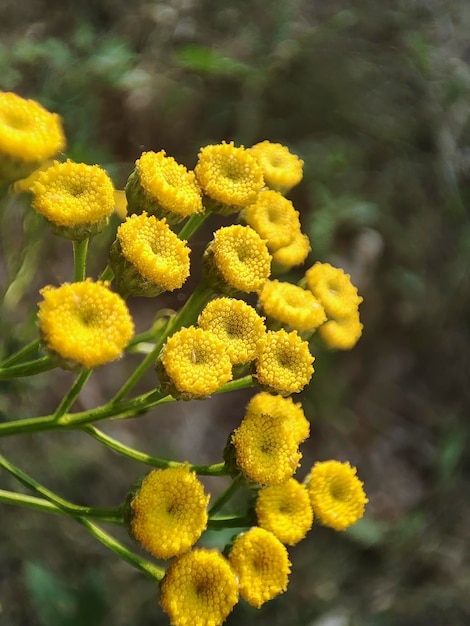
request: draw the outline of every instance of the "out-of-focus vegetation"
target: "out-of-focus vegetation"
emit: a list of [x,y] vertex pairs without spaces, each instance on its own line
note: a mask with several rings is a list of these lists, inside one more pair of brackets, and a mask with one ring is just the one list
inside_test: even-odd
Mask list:
[[[0,88],[33,97],[63,116],[69,141],[67,153],[72,159],[103,163],[121,186],[142,149],[162,149],[192,167],[198,147],[212,141],[233,140],[249,145],[266,138],[284,143],[305,160],[305,179],[292,196],[317,258],[339,264],[351,273],[365,300],[361,308],[365,334],[353,352],[322,356],[304,405],[312,423],[312,438],[304,452],[305,468],[317,459],[346,458],[357,465],[370,499],[366,519],[344,535],[316,527],[298,550],[292,550],[293,574],[288,592],[258,612],[240,604],[226,624],[283,624],[321,626],[462,626],[470,623],[469,479],[470,267],[470,6],[466,0],[317,1],[177,0],[170,2],[91,0],[17,2],[3,0],[0,7]],[[166,619],[156,606],[156,590],[138,574],[109,555],[70,522],[3,507],[0,535],[0,623],[22,626],[166,624]],[[0,444],[53,488],[72,499],[90,502],[107,492],[110,506],[120,501],[138,468],[68,433]],[[240,415],[247,397],[241,395],[239,407],[192,403],[161,419],[113,425],[128,442],[148,440],[149,451],[166,455],[161,442],[171,434],[172,453],[177,457],[211,461]],[[2,327],[2,340],[10,345],[28,338],[39,286],[36,270],[44,228],[33,215],[23,221],[13,208],[2,218],[3,274],[20,272]],[[31,405],[53,408],[69,378],[58,374],[52,388],[44,383],[3,385],[0,410],[25,417]],[[50,281],[68,273],[61,269],[61,242],[49,249]],[[38,238],[26,257],[18,258],[16,243],[28,231]],[[96,385],[87,389],[94,404],[105,392]],[[150,319],[152,305],[145,301],[140,315]]]

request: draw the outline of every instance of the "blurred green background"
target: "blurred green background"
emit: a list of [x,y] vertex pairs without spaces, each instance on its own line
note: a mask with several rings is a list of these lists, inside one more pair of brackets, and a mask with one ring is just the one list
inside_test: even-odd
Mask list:
[[[366,330],[353,352],[319,355],[311,387],[300,397],[312,425],[299,474],[302,478],[315,460],[348,459],[356,466],[370,498],[366,518],[345,534],[315,526],[306,540],[291,551],[293,570],[289,591],[258,611],[240,603],[226,624],[316,626],[463,626],[470,623],[469,441],[470,307],[470,5],[467,0],[329,0],[176,0],[169,2],[106,0],[2,0],[0,7],[0,88],[31,97],[64,116],[70,158],[104,165],[121,188],[142,149],[163,150],[193,168],[200,145],[227,140],[249,145],[265,139],[284,143],[305,160],[305,180],[290,194],[313,244],[309,264],[318,259],[340,265],[350,272],[365,300],[360,311]],[[75,522],[2,505],[0,531],[0,624],[16,626],[147,626],[169,623],[157,605],[156,589],[139,573],[100,546]],[[51,488],[77,503],[116,506],[142,468],[99,447],[80,433],[60,433],[1,440],[0,451]],[[15,205],[1,216],[2,263],[0,269],[4,299],[1,351],[11,351],[34,337],[34,318],[39,287],[71,278],[71,246],[52,237],[40,220]],[[180,403],[171,410],[121,424],[105,424],[106,432],[156,455],[202,463],[218,461],[229,430],[239,423],[249,392],[200,403]],[[1,384],[2,419],[52,411],[73,378],[67,372]],[[89,383],[80,401],[82,409],[105,401],[129,365],[127,360],[111,365]],[[178,296],[130,303],[140,331],[161,306],[178,306]],[[96,237],[92,265],[98,272],[110,234]],[[194,241],[193,268],[216,221]],[[2,474],[2,488],[18,488],[9,477]],[[227,538],[215,534],[207,540],[217,546]],[[207,486],[215,493],[221,488],[217,480]],[[155,383],[151,372],[143,389]],[[287,277],[297,281],[303,270]],[[30,240],[27,253],[19,246]]]

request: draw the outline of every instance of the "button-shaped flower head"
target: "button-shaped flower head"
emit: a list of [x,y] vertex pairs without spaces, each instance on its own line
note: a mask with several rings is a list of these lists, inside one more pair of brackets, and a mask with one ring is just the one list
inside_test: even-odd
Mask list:
[[301,232],[296,234],[292,242],[285,246],[280,248],[272,253],[273,258],[273,262],[278,271],[287,271],[291,268],[300,265],[304,263],[311,249],[309,237]]
[[229,295],[234,295],[240,292],[248,293],[260,290],[270,275],[271,267],[271,256],[265,243],[251,227],[238,225],[219,228],[214,234],[213,240],[206,249],[204,256],[205,269],[209,280],[216,290]]
[[130,501],[130,511],[129,529],[132,536],[149,552],[157,558],[166,559],[180,555],[185,552],[196,543],[207,525],[207,505],[210,497],[205,494],[203,485],[189,469],[187,464],[178,467],[151,471],[143,480]]
[[240,588],[240,595],[252,606],[259,608],[266,602],[286,591],[290,572],[290,563],[287,550],[283,544],[271,533],[259,527],[254,527],[237,537],[234,541],[228,556],[231,566],[238,576]]
[[176,559],[169,567],[161,583],[160,598],[160,603],[163,609],[169,616],[172,626],[220,626],[228,616],[238,601],[238,581],[235,573],[226,559],[218,551],[203,549],[195,549]]
[[97,282],[86,281],[63,285],[57,288],[50,286],[43,288],[40,292],[44,299],[39,304],[38,321],[43,342],[52,355],[56,357],[62,367],[72,369],[82,366],[88,369],[102,365],[118,358],[133,336],[134,328],[133,322],[125,303],[120,296],[110,290],[106,284]]
[[163,150],[157,153],[151,151],[143,153],[136,162],[134,171],[129,178],[126,188],[126,195],[128,200],[129,212],[139,214],[145,211],[150,215],[154,215],[159,218],[165,217],[170,224],[175,224],[192,215],[203,211],[201,190],[196,180],[194,172],[187,170],[185,166],[178,164],[174,158],[168,156]]
[[368,500],[363,488],[363,484],[356,475],[357,470],[348,463],[344,463],[334,460],[316,463],[307,477],[306,482],[315,515],[323,524],[339,531],[345,530],[362,518]]
[[352,284],[350,275],[345,273],[341,268],[337,268],[328,263],[323,263],[317,262],[306,272],[305,277],[308,288],[323,306],[328,317],[334,319],[348,316],[351,312],[357,309],[362,300],[358,293],[357,288]]
[[0,92],[0,182],[11,182],[25,177],[30,174],[45,161],[56,156],[65,147],[65,139],[60,118],[57,114],[48,111],[35,101],[24,99],[14,93],[6,92]]
[[263,311],[267,317],[287,325],[290,329],[294,329],[300,331],[313,331],[326,321],[326,315],[322,306],[311,292],[289,282],[281,282],[277,280],[267,280],[259,294],[259,303]]
[[291,397],[285,397],[264,392],[260,392],[253,396],[249,402],[246,409],[246,414],[258,415],[260,419],[262,415],[270,415],[273,419],[284,423],[298,445],[305,441],[309,437],[310,431],[310,423],[306,418],[301,403],[295,403]]
[[82,163],[76,163],[69,160],[63,163],[55,161],[52,166],[38,174],[30,188],[33,195],[32,205],[35,210],[46,218],[52,226],[55,233],[64,237],[80,241],[99,232],[107,225],[109,216],[114,212],[114,189],[111,180],[104,170],[96,165],[89,165]]
[[307,488],[293,478],[279,485],[265,487],[260,490],[257,497],[255,507],[258,525],[266,530],[271,532],[283,543],[289,545],[295,545],[303,539],[312,526],[313,520],[313,512]]
[[129,217],[118,227],[116,240],[111,248],[110,255],[110,264],[115,274],[118,291],[124,295],[130,295],[155,296],[164,291],[172,291],[181,287],[189,276],[190,269],[189,250],[186,241],[180,239],[170,228],[165,219],[159,220],[153,216],[148,216],[145,212],[140,215],[133,215]]
[[252,146],[249,150],[252,155],[257,159],[262,168],[266,185],[282,193],[286,193],[288,191],[302,180],[304,162],[296,155],[291,153],[287,147],[281,144],[271,142],[266,140]]
[[350,350],[355,346],[362,334],[363,326],[360,320],[358,309],[352,311],[346,317],[342,317],[337,319],[333,319],[328,321],[320,327],[319,332],[320,335],[328,347],[332,349],[345,350]]
[[207,145],[200,150],[197,164],[195,168],[195,173],[199,183],[205,195],[204,202],[209,210],[225,214],[236,212],[254,202],[257,195],[264,185],[262,170],[256,159],[249,152],[242,147],[236,147],[233,142],[228,143],[222,142],[221,144]]
[[243,301],[233,298],[223,297],[215,299],[208,303],[201,313],[198,319],[198,325],[205,330],[209,330],[218,336],[224,343],[232,364],[243,364],[254,360],[257,354],[257,347],[260,340],[266,331],[263,318],[259,316],[255,309]]

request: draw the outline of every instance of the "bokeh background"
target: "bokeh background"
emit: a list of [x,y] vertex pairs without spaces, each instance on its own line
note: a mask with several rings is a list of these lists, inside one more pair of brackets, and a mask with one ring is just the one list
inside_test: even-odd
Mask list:
[[[464,626],[470,623],[469,439],[470,309],[470,4],[465,0],[271,0],[174,0],[167,2],[108,0],[2,0],[0,7],[0,88],[34,98],[64,117],[70,158],[104,165],[120,188],[143,149],[163,150],[193,168],[200,145],[229,139],[247,145],[266,139],[283,143],[305,160],[305,180],[290,194],[313,245],[307,266],[317,260],[333,262],[350,272],[364,299],[361,311],[365,333],[353,352],[319,354],[312,384],[300,398],[311,421],[312,438],[304,445],[301,478],[315,460],[347,459],[357,466],[370,498],[366,518],[345,534],[317,527],[291,553],[293,569],[289,591],[258,611],[240,603],[227,621],[227,625],[360,626]],[[73,521],[2,505],[0,529],[0,624],[8,626],[146,626],[167,624],[152,583],[97,543]],[[35,337],[34,319],[40,286],[71,279],[71,246],[53,237],[39,219],[16,204],[1,214],[2,352],[13,350]],[[1,440],[1,452],[67,499],[99,506],[116,506],[143,468],[116,456],[81,434],[71,432]],[[201,463],[218,461],[229,430],[238,424],[251,391],[198,403],[181,403],[138,420],[103,425],[106,432],[155,455]],[[7,419],[51,412],[73,379],[68,372],[53,373],[1,385],[0,412]],[[132,364],[132,357],[110,366],[88,384],[77,408],[88,408],[105,401]],[[177,307],[187,296],[191,283],[176,296],[148,302],[138,298],[130,304],[142,331],[162,305]],[[101,270],[110,235],[102,234],[94,239],[90,273]],[[217,218],[194,240],[192,261],[197,281],[197,260],[211,231],[219,225]],[[206,541],[217,546],[228,538],[214,533]],[[2,472],[1,488],[19,488]],[[156,384],[151,372],[141,389]],[[207,485],[216,494],[222,487],[218,481]],[[303,274],[301,269],[287,277],[295,282]]]

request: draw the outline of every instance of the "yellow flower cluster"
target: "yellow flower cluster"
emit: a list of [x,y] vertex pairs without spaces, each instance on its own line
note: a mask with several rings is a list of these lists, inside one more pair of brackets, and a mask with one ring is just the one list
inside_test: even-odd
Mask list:
[[44,300],[39,304],[38,321],[43,342],[50,352],[58,358],[60,365],[66,368],[75,368],[81,366],[90,369],[107,363],[119,357],[133,336],[134,326],[128,310],[122,298],[111,291],[106,284],[88,280],[69,284],[65,284],[57,288],[48,286],[40,290]]
[[305,416],[301,403],[295,403],[291,397],[285,397],[264,392],[260,392],[251,398],[246,408],[246,413],[259,418],[263,415],[269,415],[276,421],[284,423],[298,446],[310,436],[310,423]]
[[205,494],[203,485],[189,469],[188,464],[178,467],[151,471],[144,479],[130,502],[131,515],[130,530],[133,537],[148,551],[157,558],[166,559],[180,555],[194,545],[206,528],[208,519],[207,508],[209,496]]
[[304,162],[296,155],[292,154],[286,146],[266,140],[256,144],[249,149],[250,153],[255,157],[262,168],[266,185],[272,189],[277,190],[284,194],[301,181],[303,174],[303,166]]
[[300,287],[287,282],[281,282],[277,280],[267,280],[259,294],[259,301],[260,307],[267,317],[287,325],[287,327],[300,331],[313,331],[326,321],[326,315],[322,306],[311,292]]

